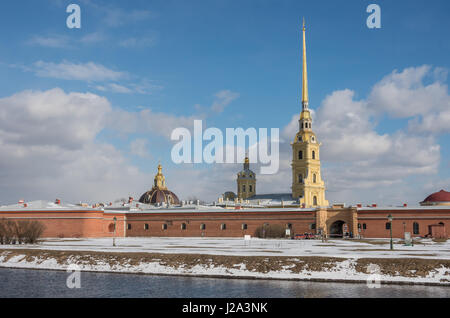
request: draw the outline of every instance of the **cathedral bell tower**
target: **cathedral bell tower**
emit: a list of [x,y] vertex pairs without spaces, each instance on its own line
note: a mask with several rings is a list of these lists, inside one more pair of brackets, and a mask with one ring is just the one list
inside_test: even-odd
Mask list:
[[303,54],[302,63],[303,67],[302,74],[302,109],[299,121],[299,130],[295,137],[295,141],[291,144],[293,152],[292,167],[292,195],[293,199],[298,199],[301,206],[307,207],[328,206],[329,204],[325,197],[325,184],[321,177],[320,162],[320,145],[312,129],[312,118],[309,110],[306,54],[305,24],[303,20]]

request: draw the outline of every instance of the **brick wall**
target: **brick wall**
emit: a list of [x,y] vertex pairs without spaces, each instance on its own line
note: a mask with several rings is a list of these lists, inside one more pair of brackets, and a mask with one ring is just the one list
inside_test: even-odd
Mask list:
[[[217,213],[218,212],[209,213],[163,214],[135,214],[127,215],[127,227],[126,236],[144,236],[167,237],[241,237],[245,235],[249,235],[254,236],[256,229],[265,224],[278,224],[284,227],[291,223],[291,234],[310,232],[316,232],[310,228],[311,224],[315,223],[315,212],[301,212],[287,213],[273,211],[262,213],[241,212]],[[222,230],[222,224],[225,224],[226,228]],[[246,229],[242,228],[245,223]],[[147,223],[148,229],[145,228]]]

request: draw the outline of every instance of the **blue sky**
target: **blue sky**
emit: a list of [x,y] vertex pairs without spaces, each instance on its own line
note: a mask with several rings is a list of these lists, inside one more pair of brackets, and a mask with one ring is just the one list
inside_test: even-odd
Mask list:
[[[3,1],[0,16],[0,99],[6,99],[28,90],[42,93],[59,87],[67,95],[72,92],[89,93],[105,98],[113,114],[106,110],[97,129],[86,133],[91,139],[85,138],[77,144],[80,150],[99,144],[109,146],[121,160],[117,167],[134,170],[132,175],[124,174],[115,181],[98,176],[96,186],[108,189],[98,193],[99,199],[112,200],[117,196],[137,195],[151,185],[157,162],[161,160],[167,168],[168,182],[182,197],[195,196],[212,200],[223,191],[235,189],[234,175],[239,166],[176,166],[170,162],[171,143],[158,125],[186,123],[196,118],[206,119],[207,125],[224,129],[228,127],[278,127],[289,138],[288,127],[294,115],[300,112],[301,63],[300,18],[306,18],[310,108],[318,110],[317,121],[328,116],[319,110],[334,92],[352,91],[353,102],[363,101],[371,115],[365,121],[368,134],[375,135],[378,141],[394,140],[389,147],[402,143],[439,158],[435,161],[403,162],[400,156],[385,162],[382,151],[373,153],[371,158],[365,157],[364,145],[358,145],[362,150],[349,159],[349,171],[356,171],[363,165],[387,165],[387,170],[405,169],[406,173],[378,180],[372,176],[362,186],[348,182],[341,184],[345,153],[329,149],[334,138],[327,136],[326,128],[317,124],[318,138],[322,140],[324,174],[333,201],[368,202],[377,200],[396,205],[401,200],[417,203],[426,193],[450,187],[450,129],[446,129],[448,105],[447,72],[449,65],[450,44],[448,40],[450,3],[446,1],[141,1],[96,1],[30,0],[26,1]],[[399,98],[398,107],[408,108],[409,98],[427,98],[434,83],[446,92],[438,99],[430,103],[430,111],[441,120],[439,128],[419,132],[412,126],[428,119],[421,111],[401,113],[388,105],[379,106],[373,101],[380,101],[373,88],[395,70],[403,76],[398,92],[409,76],[420,78],[406,89],[408,96]],[[70,184],[69,175],[56,189],[67,188],[67,192],[50,188],[46,191],[28,186],[19,194],[12,193],[8,198],[19,196],[52,198],[54,191],[70,200],[96,200],[73,185],[87,179],[78,174]],[[289,169],[285,167],[278,179],[261,178],[263,192],[289,191]],[[82,14],[82,29],[66,28],[66,6],[71,3],[80,4]],[[368,29],[366,8],[371,2],[381,6],[381,29]],[[27,171],[29,164],[26,160],[14,167],[9,166],[12,158],[4,158],[0,169]],[[69,115],[61,120],[88,119],[86,113]],[[57,145],[62,154],[72,142],[69,138]],[[20,117],[29,118],[28,113],[11,116],[12,107],[8,114],[20,126]],[[58,161],[53,163],[59,170],[76,163]],[[150,110],[150,123],[140,119],[142,110]],[[120,178],[137,180],[126,185],[114,186]],[[25,138],[16,138],[13,147],[19,152]],[[202,184],[192,190],[192,178]],[[398,194],[385,190],[387,186],[397,188]],[[219,111],[211,111],[216,102],[222,105]],[[28,153],[31,162],[35,162],[36,153]],[[287,150],[281,154],[288,160],[291,153]],[[206,176],[216,180],[212,188]],[[282,182],[273,189],[267,184]],[[329,102],[339,108],[339,101]],[[395,150],[381,147],[391,154]],[[395,151],[406,153],[397,146]],[[412,73],[401,73],[410,68]],[[9,200],[2,196],[0,202]]]

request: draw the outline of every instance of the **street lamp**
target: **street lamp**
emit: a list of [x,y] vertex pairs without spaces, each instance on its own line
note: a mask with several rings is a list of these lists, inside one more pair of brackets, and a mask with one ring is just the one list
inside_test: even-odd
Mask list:
[[390,249],[393,250],[393,246],[392,231],[392,225],[393,217],[390,213],[388,216],[389,217],[387,217],[390,223]]
[[113,218],[114,222],[114,229],[113,240],[113,244],[114,248],[116,246],[115,242],[116,230],[116,224],[117,218],[115,217]]

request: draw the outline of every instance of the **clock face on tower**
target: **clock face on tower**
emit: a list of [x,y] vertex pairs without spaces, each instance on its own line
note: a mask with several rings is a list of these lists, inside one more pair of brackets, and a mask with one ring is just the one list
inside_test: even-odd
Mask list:
[[314,136],[311,136],[311,142],[313,143],[317,142],[316,141]]

